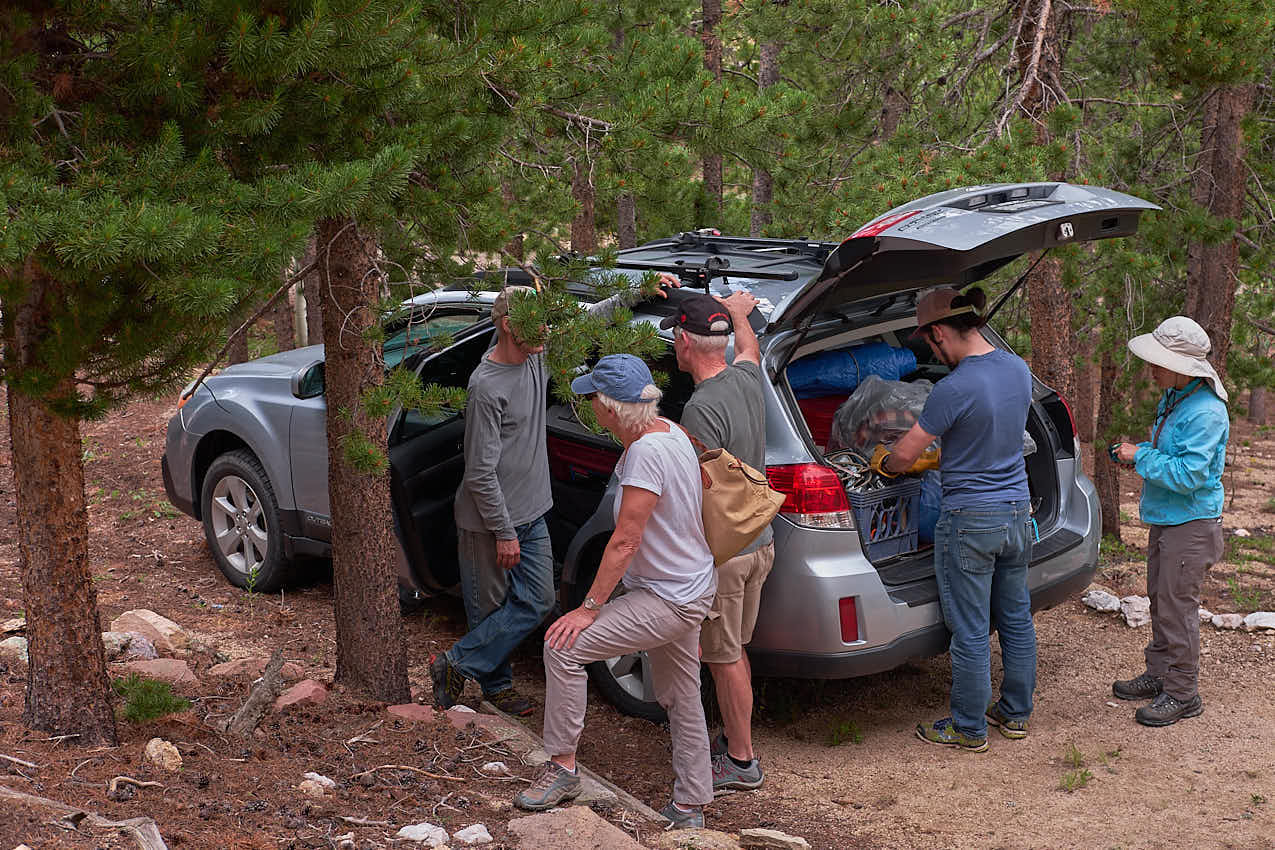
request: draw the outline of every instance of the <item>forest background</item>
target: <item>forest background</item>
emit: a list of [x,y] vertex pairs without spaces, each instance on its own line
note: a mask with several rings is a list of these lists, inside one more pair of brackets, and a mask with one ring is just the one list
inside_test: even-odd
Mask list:
[[[1191,314],[1208,330],[1232,396],[1231,414],[1265,421],[1275,339],[1272,229],[1275,225],[1275,1],[1127,0],[892,3],[824,0],[597,3],[578,0],[243,2],[33,2],[0,3],[0,377],[8,391],[30,653],[25,722],[88,743],[115,737],[88,561],[79,425],[141,397],[174,392],[214,357],[247,358],[247,326],[270,311],[278,347],[326,342],[339,681],[388,701],[408,693],[392,564],[383,414],[408,388],[385,375],[377,352],[379,317],[403,296],[488,266],[565,267],[547,261],[569,251],[586,257],[695,227],[761,236],[841,239],[884,210],[934,191],[998,181],[1064,180],[1112,187],[1159,203],[1136,237],[1059,250],[1038,265],[998,323],[1040,377],[1071,402],[1082,437],[1098,446],[1144,422],[1155,396],[1122,344],[1174,312]],[[1117,484],[1107,464],[1095,464],[1107,533],[1119,534]],[[299,325],[286,297],[293,286],[308,309]]]

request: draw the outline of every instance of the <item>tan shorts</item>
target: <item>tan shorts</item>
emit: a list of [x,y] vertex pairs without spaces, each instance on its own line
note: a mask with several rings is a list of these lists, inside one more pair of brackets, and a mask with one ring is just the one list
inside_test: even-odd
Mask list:
[[710,617],[702,626],[700,642],[703,662],[726,664],[740,660],[743,646],[751,641],[758,613],[761,589],[773,566],[775,551],[773,541],[754,552],[734,557],[717,568],[718,588],[711,608]]

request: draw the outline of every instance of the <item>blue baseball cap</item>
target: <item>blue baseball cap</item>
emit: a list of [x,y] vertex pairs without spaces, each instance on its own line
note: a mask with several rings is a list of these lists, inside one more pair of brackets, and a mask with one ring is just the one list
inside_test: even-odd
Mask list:
[[653,384],[653,379],[648,367],[642,359],[630,354],[614,354],[605,356],[598,360],[592,371],[574,379],[571,384],[572,391],[580,395],[599,392],[620,402],[639,402],[648,400],[641,397],[642,390],[648,385]]

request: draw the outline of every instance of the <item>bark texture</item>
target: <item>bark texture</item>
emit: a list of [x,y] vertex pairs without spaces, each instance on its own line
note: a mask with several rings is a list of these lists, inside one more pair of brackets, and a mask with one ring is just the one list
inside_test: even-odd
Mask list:
[[335,680],[380,700],[397,703],[409,700],[406,658],[397,591],[397,542],[392,530],[388,472],[368,473],[354,467],[346,453],[347,441],[356,433],[383,450],[387,441],[385,417],[371,416],[362,403],[362,391],[383,382],[383,371],[374,349],[363,340],[363,332],[379,318],[374,310],[381,277],[373,270],[378,246],[373,237],[360,231],[353,221],[325,220],[319,225],[320,264],[318,277],[322,280],[330,499],[332,518],[332,554],[337,656]]
[[595,216],[596,207],[595,190],[591,180],[590,165],[587,159],[582,155],[577,157],[573,165],[572,196],[576,203],[576,213],[571,222],[571,249],[582,255],[594,255],[597,251],[597,242]]
[[[29,656],[23,724],[53,735],[78,735],[77,744],[117,743],[95,593],[88,565],[88,531],[79,420],[56,415],[44,401],[25,395],[9,383],[7,393],[21,573]],[[28,290],[23,303],[5,305],[12,318],[11,333],[4,341],[6,365],[12,375],[33,367],[41,330],[51,319],[57,284],[30,262],[24,268]],[[56,389],[70,391],[68,381]]]
[[[718,31],[722,18],[722,0],[702,0],[702,20],[701,39],[704,49],[704,67],[720,82],[722,75],[722,42]],[[721,154],[707,153],[702,157],[702,175],[706,207],[703,214],[708,218],[698,222],[699,226],[720,226],[723,207],[723,162]]]
[[1267,424],[1267,404],[1268,390],[1264,387],[1255,387],[1251,389],[1247,417],[1249,421],[1259,426]]
[[1113,463],[1107,453],[1107,446],[1119,436],[1111,432],[1115,406],[1121,403],[1116,386],[1118,375],[1116,363],[1110,352],[1104,352],[1101,359],[1095,438],[1093,443],[1094,481],[1100,502],[1102,534],[1120,540],[1120,467]]
[[[773,176],[766,168],[759,167],[754,169],[750,226],[750,236],[759,237],[772,220],[771,205],[773,201]],[[774,85],[779,80],[779,60],[781,49],[781,43],[772,41],[763,43],[760,47],[758,73],[758,88],[762,91]]]
[[296,336],[293,318],[293,305],[289,295],[285,294],[277,300],[272,310],[272,322],[276,339],[277,350],[281,352],[293,349],[296,345]]
[[[306,328],[308,344],[313,345],[321,343],[323,338],[321,277],[317,269],[302,281],[302,295],[305,300]],[[317,237],[312,237],[308,243],[301,264],[303,268],[316,260],[317,253]]]
[[[245,328],[243,332],[229,339],[230,344],[227,350],[227,364],[237,364],[246,362],[249,358],[248,338],[251,328]],[[231,323],[228,333],[232,335],[242,322],[242,318]]]
[[[1244,162],[1245,146],[1241,123],[1253,105],[1254,87],[1250,85],[1218,87],[1211,93],[1202,116],[1201,149],[1196,161],[1192,187],[1193,200],[1205,208],[1216,218],[1239,222],[1243,213],[1248,170]],[[1213,344],[1211,359],[1217,371],[1225,377],[1226,357],[1229,351],[1238,264],[1238,238],[1232,235],[1216,244],[1193,243],[1188,250],[1188,285],[1185,311],[1205,329]]]
[[637,246],[636,200],[633,194],[625,192],[617,197],[617,235],[618,245],[620,249],[632,248]]
[[1077,347],[1076,354],[1079,361],[1074,368],[1074,397],[1070,399],[1077,426],[1078,438],[1084,443],[1094,442],[1095,428],[1095,391],[1094,382],[1096,369],[1094,359],[1098,336],[1097,332],[1086,333],[1081,329],[1075,328],[1072,337]]

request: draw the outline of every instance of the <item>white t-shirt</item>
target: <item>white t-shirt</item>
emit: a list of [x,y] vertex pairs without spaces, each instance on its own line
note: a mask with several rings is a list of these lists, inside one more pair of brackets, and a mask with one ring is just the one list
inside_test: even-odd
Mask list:
[[[636,487],[655,493],[659,498],[645,527],[641,542],[622,580],[626,589],[646,588],[668,601],[681,606],[716,592],[717,579],[712,554],[705,539],[702,520],[702,485],[697,453],[682,429],[663,419],[670,429],[667,433],[649,433],[631,444],[615,468],[620,485]],[[621,500],[616,499],[613,516],[619,517]]]

